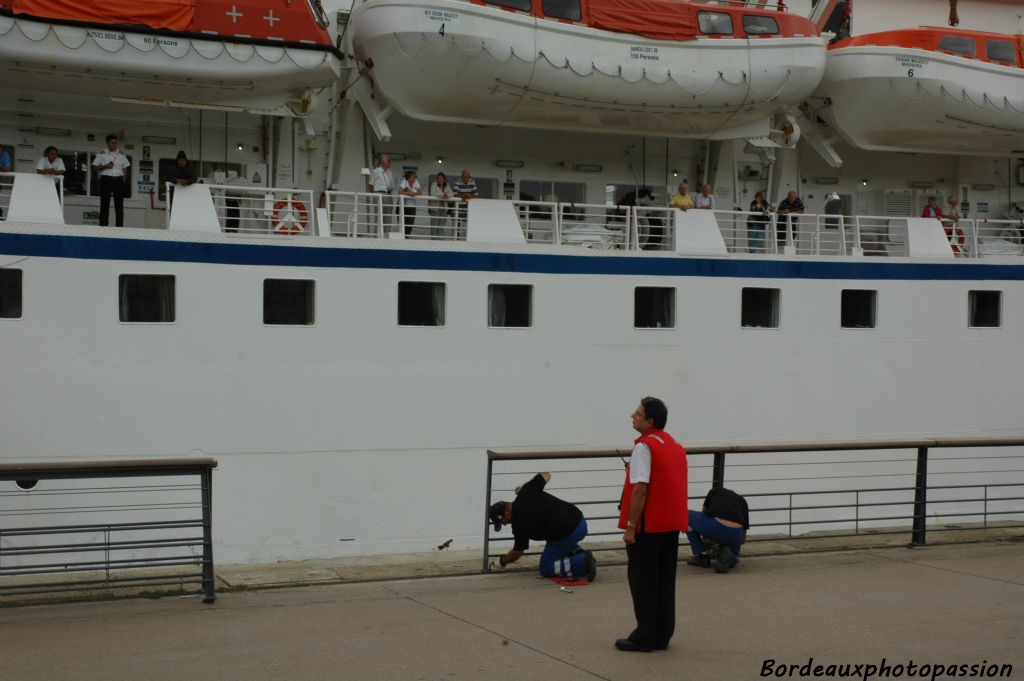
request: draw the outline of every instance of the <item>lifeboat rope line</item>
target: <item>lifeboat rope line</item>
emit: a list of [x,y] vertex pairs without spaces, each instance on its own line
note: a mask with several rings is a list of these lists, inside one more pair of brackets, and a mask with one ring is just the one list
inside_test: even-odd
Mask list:
[[[498,63],[505,64],[514,58],[526,64],[536,65],[543,58],[552,68],[568,70],[580,78],[589,78],[597,73],[612,78],[620,78],[627,83],[636,84],[645,81],[660,85],[671,81],[682,91],[694,98],[698,97],[712,90],[721,82],[733,87],[746,86],[748,96],[755,91],[748,72],[740,70],[738,79],[732,80],[722,71],[717,71],[717,76],[703,89],[691,90],[678,80],[670,69],[665,69],[665,78],[661,80],[654,78],[645,68],[641,69],[639,78],[632,80],[625,74],[621,64],[610,73],[591,60],[589,71],[578,68],[567,56],[561,60],[554,60],[542,50],[537,50],[537,56],[532,59],[517,52],[514,46],[510,46],[499,55],[484,41],[479,41],[479,49],[472,50],[465,47],[453,37],[447,37],[441,41],[440,49],[436,48],[428,37],[434,34],[416,33],[420,39],[417,47],[403,43],[398,33],[392,33],[392,37],[397,50],[406,59],[417,59],[424,48],[436,56],[447,54],[452,46],[467,57],[476,57],[485,53]],[[747,102],[744,98],[744,103],[768,103],[776,100],[787,86],[793,75],[792,69],[787,69],[780,85],[774,93],[755,102]],[[531,88],[508,83],[502,83],[526,92]]]
[[16,28],[23,37],[35,43],[41,43],[52,36],[67,49],[77,51],[90,41],[101,49],[111,54],[115,54],[127,48],[132,48],[135,53],[146,54],[159,48],[164,55],[172,59],[180,60],[193,53],[205,60],[214,61],[226,54],[237,63],[249,63],[255,55],[267,64],[277,64],[282,59],[272,60],[264,53],[280,50],[282,57],[286,57],[297,67],[304,70],[318,67],[324,63],[326,56],[315,64],[303,64],[295,60],[288,47],[244,45],[248,56],[241,58],[228,49],[225,43],[212,39],[208,41],[211,47],[219,47],[219,53],[209,57],[195,46],[195,41],[189,38],[173,38],[189,42],[185,53],[179,56],[168,52],[162,38],[151,43],[153,47],[149,50],[140,49],[129,36],[135,37],[130,32],[110,31],[122,34],[119,46],[109,47],[95,37],[89,36],[87,29],[76,29],[84,32],[84,38],[76,44],[67,40],[55,29],[54,25],[48,25],[45,32],[39,38],[37,33],[27,32],[22,26],[20,20],[15,19],[9,23],[8,31],[2,31],[2,24],[7,22],[0,22],[0,37],[5,37]]
[[[969,104],[980,110],[994,110],[1002,113],[1013,112],[1019,114],[1024,114],[1024,103],[1020,109],[1006,96],[1001,97],[1004,105],[1000,106],[987,92],[983,92],[980,104],[971,96],[965,88],[961,90],[962,96],[958,96],[944,85],[940,85],[938,94],[934,94],[921,81],[917,81],[914,86],[917,92],[937,101],[944,100],[951,100],[960,104]],[[911,101],[920,99],[909,95],[896,85],[898,79],[888,78],[889,90]],[[884,104],[888,101],[883,96],[873,94],[866,79],[863,88],[866,96],[877,104]]]

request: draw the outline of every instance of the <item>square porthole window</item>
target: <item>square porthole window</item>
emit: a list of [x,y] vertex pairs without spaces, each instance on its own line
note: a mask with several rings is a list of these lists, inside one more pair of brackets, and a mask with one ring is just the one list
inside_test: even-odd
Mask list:
[[634,291],[634,328],[675,328],[675,288],[667,287],[636,287]]
[[170,275],[134,274],[122,274],[119,278],[119,321],[125,323],[173,323],[176,317],[175,296],[175,277]]
[[859,329],[876,328],[877,290],[843,290],[841,294],[841,328]]
[[778,328],[780,320],[780,289],[768,288],[742,288],[741,321],[743,327],[756,328]]
[[0,318],[7,319],[20,319],[22,315],[22,282],[23,274],[21,269],[1,268],[0,273]]
[[1001,291],[974,290],[969,292],[969,326],[973,328],[996,328],[1001,326]]
[[263,290],[263,324],[268,325],[293,325],[312,326],[315,321],[315,282],[311,280],[265,279]]
[[519,328],[532,326],[532,286],[526,285],[492,284],[488,288],[488,325],[493,328]]
[[445,303],[446,291],[444,283],[432,282],[398,282],[398,323],[402,326],[445,326]]

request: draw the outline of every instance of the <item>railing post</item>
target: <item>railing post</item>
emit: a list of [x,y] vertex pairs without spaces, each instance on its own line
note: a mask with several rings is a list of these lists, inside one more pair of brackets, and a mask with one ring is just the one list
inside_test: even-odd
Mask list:
[[978,233],[979,229],[977,220],[973,220],[971,223],[971,256],[974,258],[980,258],[980,254],[978,248]]
[[912,538],[911,546],[926,546],[926,531],[925,526],[927,510],[927,467],[928,447],[918,447],[917,466],[915,481],[915,493]]
[[203,603],[212,603],[216,600],[214,571],[213,565],[212,530],[212,467],[204,467],[200,469],[201,485],[203,534],[202,585],[204,595]]
[[846,241],[846,237],[845,216],[839,215],[838,217],[839,225],[840,250],[839,255],[847,255],[849,251]]
[[489,546],[490,524],[488,515],[491,504],[492,486],[492,478],[493,458],[492,454],[489,450],[487,453],[486,495],[484,512],[485,524],[483,542],[482,572],[486,573],[489,572]]
[[713,455],[713,463],[712,484],[713,488],[720,488],[724,487],[725,471],[725,452],[715,452]]

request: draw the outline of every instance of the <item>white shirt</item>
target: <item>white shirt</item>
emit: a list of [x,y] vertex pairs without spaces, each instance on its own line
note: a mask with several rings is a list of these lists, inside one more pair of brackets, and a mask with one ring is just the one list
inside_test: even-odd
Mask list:
[[630,483],[635,484],[641,482],[646,483],[650,483],[651,459],[651,451],[646,443],[640,442],[635,445],[632,451],[629,468],[630,476]]
[[58,156],[52,164],[47,157],[43,155],[37,162],[35,168],[37,170],[54,170],[60,172],[66,172],[64,161]]
[[99,171],[99,176],[124,177],[126,169],[130,167],[130,162],[124,154],[119,151],[113,151],[105,150],[94,157],[93,166],[102,166],[112,162],[114,167],[107,169],[103,169]]
[[373,169],[370,178],[370,184],[374,192],[393,192],[395,185],[395,179],[390,169],[386,170],[379,166]]
[[[421,186],[418,180],[414,180],[413,186],[410,186],[407,180],[403,178],[400,185],[400,189],[412,192],[414,193],[419,192],[421,193]],[[406,197],[408,198],[412,198],[414,197]]]
[[715,200],[714,195],[710,194],[706,197],[702,194],[698,194],[694,197],[695,207],[699,209],[708,209],[715,210]]

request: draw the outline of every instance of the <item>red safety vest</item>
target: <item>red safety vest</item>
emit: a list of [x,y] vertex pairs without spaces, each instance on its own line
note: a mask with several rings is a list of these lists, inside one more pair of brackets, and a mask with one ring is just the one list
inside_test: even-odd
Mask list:
[[[676,530],[685,531],[688,525],[687,482],[687,463],[685,449],[663,430],[652,429],[635,440],[635,444],[643,442],[651,449],[651,472],[646,501],[639,528],[646,532],[666,532]],[[629,519],[633,486],[630,482],[629,466],[627,466],[622,496],[618,528],[625,530]]]

